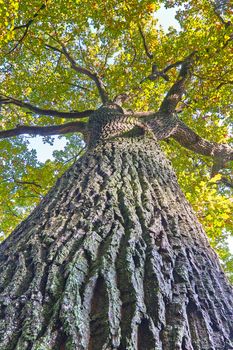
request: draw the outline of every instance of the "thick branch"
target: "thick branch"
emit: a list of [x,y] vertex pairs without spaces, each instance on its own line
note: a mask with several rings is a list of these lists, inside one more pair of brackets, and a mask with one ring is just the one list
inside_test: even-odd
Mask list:
[[146,122],[145,125],[147,126],[148,130],[152,131],[153,134],[156,140],[163,140],[173,135],[177,126],[178,118],[176,114],[174,113],[170,115],[171,114],[166,114],[159,112],[152,114],[148,114],[147,118],[145,118]]
[[156,113],[153,111],[141,111],[143,112],[137,111],[133,111],[129,110],[128,112],[127,109],[124,113],[124,114],[129,115],[133,115],[134,117],[141,118],[150,118],[155,117]]
[[212,142],[205,139],[201,137],[197,134],[183,122],[179,119],[176,113],[170,114],[165,114],[160,112],[154,113],[154,115],[149,114],[149,112],[147,116],[145,125],[153,134],[156,140],[162,140],[167,138],[172,137],[184,147],[204,156],[211,156],[213,159],[212,176],[216,175],[220,169],[224,168],[227,162],[233,160],[233,149],[227,144],[220,144],[216,142]]
[[37,135],[44,136],[59,135],[76,132],[79,132],[84,134],[86,129],[86,123],[84,122],[71,122],[64,124],[60,125],[44,126],[43,127],[39,126],[30,126],[20,125],[13,129],[0,131],[0,139],[12,137],[24,134]]
[[62,45],[62,50],[59,49],[50,45],[46,44],[46,47],[58,52],[62,53],[67,59],[70,63],[72,68],[77,72],[83,74],[87,76],[95,82],[97,88],[102,101],[104,104],[110,101],[104,85],[101,79],[98,75],[99,74],[95,73],[88,69],[77,64],[70,54],[68,52],[65,46],[60,42],[58,42]]
[[100,95],[101,99],[103,103],[107,103],[109,100],[105,87],[102,81],[96,72],[95,74],[88,69],[80,66],[76,64],[74,60],[67,51],[64,45],[62,51],[68,60],[71,64],[71,66],[75,71],[86,75],[94,81],[96,85]]
[[[193,58],[196,52],[192,52],[185,60],[183,60],[178,78],[177,79],[168,92],[162,103],[160,108],[160,112],[168,114],[173,114],[177,105],[181,100],[183,94],[185,90],[185,84],[188,76],[189,70],[193,61]],[[168,70],[169,65],[166,69]],[[178,63],[180,64],[180,60]]]
[[0,105],[9,104],[11,104],[25,108],[40,115],[51,116],[63,118],[67,119],[76,118],[81,118],[89,116],[95,111],[93,110],[88,110],[79,112],[79,111],[62,112],[60,111],[49,109],[45,109],[34,106],[29,103],[24,102],[11,97],[3,96],[1,94],[0,99]]
[[183,146],[197,153],[207,156],[213,157],[215,162],[221,163],[221,166],[217,168],[219,169],[224,166],[227,161],[233,160],[233,149],[227,144],[220,144],[215,142],[211,142],[203,138],[198,135],[184,123],[180,119],[177,123],[177,126],[174,133],[173,133],[172,137],[177,141]]
[[122,106],[123,103],[127,101],[131,98],[130,94],[123,93],[121,94],[120,94],[115,97],[114,96],[113,103],[120,105],[118,106]]

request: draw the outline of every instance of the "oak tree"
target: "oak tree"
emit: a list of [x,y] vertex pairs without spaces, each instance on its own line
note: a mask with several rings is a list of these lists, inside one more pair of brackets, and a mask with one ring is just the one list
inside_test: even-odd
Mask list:
[[[232,349],[233,320],[232,290],[221,268],[216,254],[210,246],[210,241],[218,252],[228,275],[232,276],[232,258],[226,246],[226,240],[232,228],[231,211],[232,176],[230,172],[233,158],[230,130],[232,115],[233,26],[232,9],[227,1],[163,1],[166,7],[176,7],[180,29],[170,28],[166,33],[158,24],[156,13],[160,6],[158,1],[78,1],[10,1],[1,8],[2,26],[1,47],[1,86],[0,90],[2,171],[0,188],[2,199],[2,231],[6,235],[40,199],[39,204],[0,246],[0,347],[7,350],[90,349],[164,349],[209,350]],[[43,135],[45,142],[51,142],[52,135],[67,135],[67,151],[72,160],[64,163],[64,152],[57,152],[55,160],[42,164],[37,161],[35,152],[28,150],[28,139],[24,135]],[[209,241],[196,217],[202,222],[209,236]],[[59,175],[56,185],[46,194],[51,184]],[[192,203],[195,213],[187,200]]]

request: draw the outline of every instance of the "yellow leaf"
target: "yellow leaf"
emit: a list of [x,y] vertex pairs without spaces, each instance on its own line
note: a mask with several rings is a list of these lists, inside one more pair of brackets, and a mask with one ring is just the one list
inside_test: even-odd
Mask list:
[[225,213],[223,213],[222,212],[221,217],[226,220],[229,218],[229,215]]
[[222,175],[220,174],[218,174],[216,175],[209,180],[210,183],[214,183],[218,181],[222,178]]

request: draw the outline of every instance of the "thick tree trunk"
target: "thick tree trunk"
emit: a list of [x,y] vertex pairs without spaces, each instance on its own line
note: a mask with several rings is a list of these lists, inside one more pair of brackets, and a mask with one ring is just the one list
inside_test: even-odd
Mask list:
[[179,188],[175,174],[155,141],[145,136],[136,138],[122,138],[101,143],[91,150],[64,174],[44,200],[1,246],[1,263],[0,268],[1,288],[0,299],[1,305],[0,350],[48,350],[52,349],[93,350],[127,349],[148,350],[226,350],[233,349],[231,341],[233,334],[233,294],[220,268],[216,255],[210,247],[201,226]]

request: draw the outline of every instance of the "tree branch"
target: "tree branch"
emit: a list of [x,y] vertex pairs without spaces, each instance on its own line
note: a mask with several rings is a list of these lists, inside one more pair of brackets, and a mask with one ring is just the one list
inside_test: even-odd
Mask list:
[[[179,75],[177,79],[168,92],[163,101],[160,107],[159,111],[166,114],[171,114],[175,112],[175,109],[177,105],[181,100],[183,94],[185,90],[185,84],[188,76],[189,70],[192,64],[194,55],[195,55],[196,51],[193,51],[187,58],[182,61],[179,61],[178,60],[177,66],[181,62],[183,62],[182,63]],[[176,65],[177,64],[172,64],[174,65],[170,65],[170,69]],[[168,70],[169,65],[166,69]]]
[[150,118],[155,117],[156,113],[153,111],[143,111],[141,112],[137,111],[133,111],[129,110],[128,112],[127,109],[124,113],[124,114],[129,115],[131,115],[137,118]]
[[164,73],[164,70],[160,71],[159,71],[157,66],[154,62],[154,64],[152,64],[152,73],[148,76],[143,79],[140,83],[140,84],[146,80],[154,81],[158,79],[160,77],[161,77],[167,81],[169,81],[169,79],[168,75]]
[[45,44],[45,48],[50,49],[56,52],[58,52],[62,54],[63,54],[62,50],[61,50],[58,48],[48,44]]
[[94,81],[96,85],[100,96],[102,101],[104,104],[110,101],[104,85],[97,73],[94,73],[92,72],[88,69],[80,66],[76,64],[74,60],[71,56],[67,51],[64,45],[62,47],[62,51],[70,63],[72,68],[77,72],[81,73],[86,75]]
[[40,11],[46,7],[46,6],[47,5],[43,4],[41,6],[33,16],[26,24],[17,26],[14,27],[13,30],[17,30],[23,28],[28,28],[32,23],[34,19],[38,16]]
[[141,24],[138,24],[139,32],[142,38],[143,44],[146,54],[149,59],[153,59],[153,54],[150,53],[146,42],[145,36],[140,25]]
[[161,77],[165,80],[168,81],[169,81],[169,77],[166,73],[171,69],[180,65],[184,64],[186,61],[187,60],[183,60],[170,64],[167,66],[162,70],[158,70],[158,68],[156,64],[154,62],[152,65],[152,73],[148,76],[143,79],[140,83],[141,83],[148,79],[152,81],[154,81]]
[[25,30],[22,36],[21,37],[12,49],[8,52],[6,53],[8,54],[12,53],[23,41],[27,34],[30,26],[31,26],[34,21],[34,19],[38,16],[40,11],[46,7],[45,3],[44,5],[43,3],[41,6],[33,16],[31,19],[30,18],[26,24],[25,24],[14,27],[13,30],[16,30],[25,28]]
[[217,164],[217,168],[214,170],[215,174],[224,166],[227,161],[233,160],[233,149],[227,144],[220,144],[215,142],[211,142],[203,138],[198,135],[190,128],[186,124],[179,120],[178,119],[177,125],[172,136],[175,140],[179,142],[182,146],[202,155],[207,156],[211,156],[214,160],[214,164]]
[[169,71],[171,69],[178,66],[183,64],[184,62],[185,64],[185,60],[180,60],[182,61],[178,61],[174,63],[170,64],[166,67],[164,68],[162,72],[165,73]]
[[32,185],[39,188],[43,188],[42,187],[41,185],[36,183],[32,181],[22,181],[16,180],[15,178],[13,179],[16,184],[23,185]]
[[66,84],[78,89],[83,90],[89,92],[91,92],[91,89],[88,88],[81,85],[68,82],[64,81],[59,82],[62,84]]
[[231,182],[228,178],[224,177],[223,177],[218,181],[224,184],[226,186],[233,189],[233,182]]
[[225,27],[229,27],[227,26],[231,25],[231,22],[230,21],[226,22],[223,18],[218,11],[218,7],[215,5],[213,1],[210,1],[211,4],[214,12],[215,14]]
[[39,126],[30,126],[20,125],[13,129],[5,130],[0,131],[0,139],[2,139],[16,136],[24,134],[37,135],[43,136],[60,135],[69,133],[78,132],[85,134],[86,128],[86,123],[84,122],[71,122],[64,124],[60,125],[44,126],[43,127]]
[[3,95],[0,95],[0,105],[9,104],[11,104],[25,108],[37,114],[42,115],[58,117],[67,119],[76,118],[81,118],[86,117],[90,115],[95,111],[93,110],[88,110],[79,112],[79,111],[62,112],[60,111],[49,109],[44,109],[34,106],[29,103],[24,102],[16,99],[12,97],[8,97]]
[[46,47],[58,52],[62,53],[67,59],[70,63],[72,68],[77,72],[83,74],[87,76],[95,82],[97,88],[103,104],[109,102],[109,98],[104,85],[101,79],[97,74],[86,68],[78,65],[73,58],[68,52],[66,48],[63,43],[59,41],[59,43],[62,47],[62,51],[60,49],[47,44],[46,43]]

